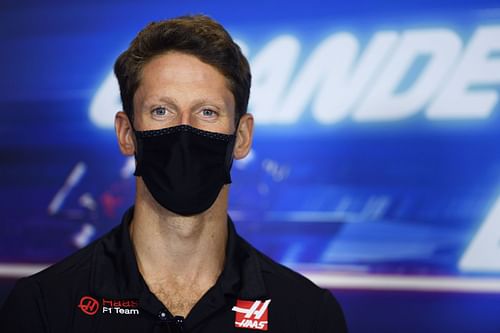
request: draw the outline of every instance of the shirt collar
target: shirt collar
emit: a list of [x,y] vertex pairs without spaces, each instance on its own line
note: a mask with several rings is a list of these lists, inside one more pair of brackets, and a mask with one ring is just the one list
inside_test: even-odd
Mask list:
[[267,294],[258,257],[255,249],[237,234],[233,222],[228,215],[228,240],[226,250],[226,259],[223,271],[219,279],[225,294],[229,294],[244,299],[259,299]]
[[133,206],[127,210],[123,216],[121,224],[115,228],[109,233],[102,238],[102,241],[97,243],[94,253],[92,268],[91,288],[96,295],[105,297],[122,298],[138,298],[146,286],[138,269],[135,255],[130,238],[129,229],[133,214]]

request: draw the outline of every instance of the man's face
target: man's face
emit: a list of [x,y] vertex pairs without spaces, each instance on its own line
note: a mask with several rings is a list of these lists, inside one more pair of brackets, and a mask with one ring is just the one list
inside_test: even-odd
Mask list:
[[235,100],[228,86],[226,78],[212,66],[204,63],[194,56],[177,52],[169,52],[155,57],[144,66],[140,80],[140,84],[134,96],[134,126],[136,130],[152,130],[175,126],[183,124],[192,126],[203,130],[228,134],[233,134],[235,130],[234,118],[235,114]]
[[202,62],[194,56],[178,52],[168,52],[168,53],[154,57],[143,68],[139,86],[134,96],[134,128],[131,127],[127,115],[122,111],[117,113],[115,120],[115,128],[121,152],[127,156],[132,156],[136,153],[133,129],[141,131],[160,129],[184,124],[208,131],[229,134],[236,134],[236,141],[233,152],[234,159],[243,159],[249,152],[251,147],[253,131],[253,118],[251,114],[246,113],[240,118],[237,131],[235,131],[235,102],[234,97],[228,87],[228,83],[225,77],[215,68]]

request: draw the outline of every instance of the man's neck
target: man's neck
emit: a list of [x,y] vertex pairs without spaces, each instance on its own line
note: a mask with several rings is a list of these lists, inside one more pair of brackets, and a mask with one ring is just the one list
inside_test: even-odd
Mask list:
[[[184,289],[195,293],[190,298],[195,298],[198,293],[200,298],[216,281],[222,270],[224,263],[227,238],[227,187],[225,186],[221,191],[214,205],[208,210],[198,215],[185,217],[177,215],[163,208],[150,197],[143,195],[137,195],[133,219],[130,229],[131,239],[133,243],[139,269],[149,287],[160,299],[163,303],[167,302],[157,294],[168,293],[179,293]],[[174,296],[164,295],[167,299]]]

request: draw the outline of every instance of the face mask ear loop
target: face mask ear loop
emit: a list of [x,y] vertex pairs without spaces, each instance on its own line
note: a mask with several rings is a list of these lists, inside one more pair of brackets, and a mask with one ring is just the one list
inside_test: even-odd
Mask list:
[[227,173],[229,176],[233,161],[233,155],[239,126],[241,118],[240,116],[237,123],[236,124],[236,128],[231,140],[229,141],[226,152],[226,159],[225,164]]
[[141,166],[143,146],[142,141],[139,137],[138,131],[135,130],[133,122],[129,117],[129,122],[131,126],[135,139],[136,147],[134,154],[136,163],[136,168],[134,172],[134,176],[141,176]]

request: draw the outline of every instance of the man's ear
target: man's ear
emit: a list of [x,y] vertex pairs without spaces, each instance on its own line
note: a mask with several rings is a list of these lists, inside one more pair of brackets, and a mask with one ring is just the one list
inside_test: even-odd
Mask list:
[[236,160],[242,159],[247,156],[250,151],[252,143],[253,136],[253,132],[254,120],[251,114],[245,113],[240,119],[236,134],[236,140],[233,155]]
[[121,111],[115,115],[115,132],[117,137],[120,150],[124,156],[133,156],[135,152],[135,148],[134,135],[132,127],[129,119],[125,112]]

